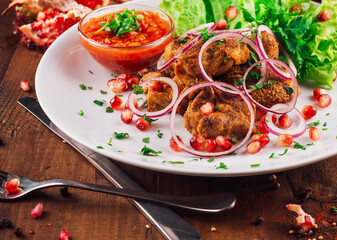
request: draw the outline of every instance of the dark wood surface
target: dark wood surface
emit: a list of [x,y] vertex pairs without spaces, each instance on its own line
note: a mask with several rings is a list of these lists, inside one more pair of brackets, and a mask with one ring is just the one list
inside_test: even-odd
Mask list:
[[[213,193],[224,190],[234,192],[237,197],[237,205],[229,212],[216,215],[209,215],[194,213],[178,209],[172,209],[198,230],[204,239],[296,239],[297,237],[288,233],[290,229],[296,230],[294,223],[295,214],[288,212],[284,206],[288,203],[302,203],[304,209],[318,220],[319,229],[310,238],[322,236],[326,239],[337,239],[337,228],[331,225],[337,218],[330,213],[328,206],[336,206],[337,193],[336,186],[337,156],[302,168],[275,174],[281,187],[276,187],[270,179],[270,175],[232,178],[216,178],[181,176],[156,172],[120,164],[123,169],[149,191],[160,193],[183,195]],[[17,104],[17,99],[24,96],[36,97],[34,89],[34,78],[36,69],[42,54],[27,49],[19,44],[19,39],[12,34],[14,28],[11,22],[15,15],[11,11],[8,15],[0,17],[0,137],[0,169],[25,176],[39,181],[48,179],[63,178],[105,185],[111,185],[109,181],[76,151],[45,127],[33,116]],[[10,219],[16,227],[22,227],[25,239],[57,239],[61,230],[66,229],[71,235],[73,240],[94,239],[164,239],[161,235],[137,209],[125,198],[73,189],[69,189],[71,197],[62,197],[57,187],[35,193],[29,197],[15,202],[0,202],[0,218]],[[44,203],[44,212],[41,218],[33,219],[29,212],[39,202]],[[0,239],[16,239],[12,229],[0,229]],[[23,92],[18,85],[23,80],[28,80],[32,89],[28,92]],[[312,192],[308,199],[303,203],[301,193],[305,187],[310,187]],[[0,10],[4,10],[10,0],[0,1]],[[259,225],[253,224],[259,215],[265,220]],[[30,229],[35,231],[34,235],[29,234]]]

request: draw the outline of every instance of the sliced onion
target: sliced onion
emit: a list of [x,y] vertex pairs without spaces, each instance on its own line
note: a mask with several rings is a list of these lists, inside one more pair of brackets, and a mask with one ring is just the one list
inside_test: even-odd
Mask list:
[[[262,31],[265,31],[274,37],[279,44],[279,48],[288,61],[290,67],[293,71],[296,77],[297,73],[297,70],[293,62],[288,53],[285,49],[284,47],[278,39],[270,28],[265,25],[260,25],[257,29],[259,34],[258,35],[257,33],[255,38],[259,51],[263,58],[269,58],[265,51],[262,41],[262,40],[259,35],[260,35]],[[290,79],[290,74],[282,71],[274,64],[269,62],[267,62],[268,66],[280,77],[284,79]]]
[[179,94],[179,90],[177,84],[171,78],[165,77],[155,77],[157,78],[152,78],[145,81],[139,84],[139,86],[145,87],[148,82],[153,80],[160,81],[164,82],[170,85],[172,89],[172,100],[170,104],[168,106],[161,110],[153,112],[143,111],[138,110],[135,106],[134,103],[134,97],[135,95],[132,90],[128,97],[128,101],[129,107],[134,113],[135,114],[140,117],[144,115],[147,117],[151,118],[156,117],[160,117],[170,112],[173,107],[173,106],[177,99]]
[[[261,55],[255,42],[250,39],[242,34],[241,33],[229,32],[224,32],[226,33],[219,34],[213,37],[207,41],[205,43],[200,50],[198,58],[199,69],[201,73],[206,80],[210,82],[214,81],[206,72],[203,66],[202,61],[202,55],[205,49],[211,44],[220,40],[225,39],[238,39],[242,42],[247,44],[258,54],[259,58],[259,59],[263,59],[262,55]],[[263,77],[257,84],[264,82],[267,75],[267,71],[266,64],[263,63],[262,66],[261,70],[261,74]],[[253,89],[250,89],[246,91],[249,92],[253,91]],[[231,94],[236,94],[232,92]],[[221,88],[216,87],[219,89]]]
[[[179,147],[187,152],[197,156],[206,157],[220,156],[228,154],[235,151],[243,146],[249,139],[253,129],[255,117],[254,110],[249,100],[239,89],[229,84],[222,82],[205,82],[196,85],[188,89],[181,94],[175,103],[172,110],[170,118],[170,129],[172,137]],[[176,135],[175,131],[174,124],[177,108],[180,103],[188,94],[197,89],[205,87],[209,86],[218,87],[222,87],[220,90],[231,95],[234,90],[244,100],[247,105],[250,112],[250,126],[247,134],[245,138],[239,143],[233,146],[230,150],[219,152],[203,152],[195,150],[186,146],[179,141]]]
[[[283,62],[279,60],[271,59],[263,59],[255,63],[248,68],[245,73],[243,77],[244,80],[242,85],[244,91],[247,96],[254,104],[260,108],[265,111],[274,113],[279,114],[281,114],[289,112],[295,107],[298,95],[298,83],[293,71],[290,68],[290,67]],[[285,68],[288,72],[293,83],[293,93],[292,100],[288,103],[284,103],[278,104],[278,108],[277,109],[272,107],[268,108],[259,103],[253,98],[249,95],[249,91],[246,86],[246,81],[245,81],[247,77],[249,72],[256,66],[259,64],[263,64],[264,63],[272,63],[277,64]]]
[[[178,58],[192,47],[200,40],[201,40],[202,36],[200,33],[198,36],[189,43],[176,55],[166,63],[164,64],[163,58],[164,60],[164,53],[161,57],[157,64],[157,67],[158,71],[163,71],[166,69],[175,62]],[[217,24],[212,23],[212,26],[209,27],[207,31],[209,33],[213,31],[215,29],[216,25]]]
[[[269,132],[273,134],[278,136],[282,134],[288,134],[292,135],[293,138],[296,138],[302,135],[306,130],[306,124],[305,120],[299,110],[295,108],[293,108],[288,114],[291,119],[292,119],[293,123],[293,125],[288,129],[284,129],[280,128],[273,123],[271,119],[272,119],[273,112],[268,112],[265,117],[265,121],[264,122]],[[282,106],[278,106],[280,104],[276,104],[271,108],[276,110],[280,107],[282,108]],[[295,127],[293,127],[294,123],[297,123]]]

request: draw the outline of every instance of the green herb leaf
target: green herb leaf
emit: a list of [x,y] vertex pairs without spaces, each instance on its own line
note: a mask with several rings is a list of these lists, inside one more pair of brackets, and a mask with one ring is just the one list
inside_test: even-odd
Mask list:
[[268,157],[272,159],[274,158],[274,153],[273,153]]
[[87,89],[86,85],[82,84],[79,85],[82,90],[86,90]]
[[107,92],[102,90],[100,90],[101,94],[107,94]]
[[221,164],[217,167],[215,168],[218,169],[228,169],[227,165],[226,165],[222,162],[219,163]]
[[203,41],[207,41],[208,40],[216,35],[216,33],[212,34],[209,34],[208,32],[208,28],[204,28],[204,30],[203,28],[200,34],[202,36],[201,40]]
[[231,141],[236,143],[238,141],[236,137],[237,136],[233,136],[231,139]]
[[86,87],[90,90],[92,90],[94,88],[91,86]]
[[102,106],[105,102],[104,101],[94,100],[93,102],[97,105]]
[[151,125],[151,123],[158,120],[158,118],[156,119],[154,119],[146,117],[146,114],[145,114],[141,117],[148,122],[149,122],[150,127]]
[[215,159],[214,155],[213,157],[207,160],[209,162],[213,162]]
[[294,92],[293,88],[292,88],[288,86],[284,85],[283,87],[288,95],[290,95]]
[[186,43],[188,41],[186,39],[182,38],[179,40],[181,43]]
[[84,114],[84,113],[81,109],[78,114],[81,116],[85,115]]
[[108,113],[110,113],[114,112],[114,109],[113,108],[109,106],[110,107],[108,107],[104,110]]
[[139,85],[135,84],[132,85],[133,91],[133,93],[137,95],[139,94],[143,94],[144,92],[143,87]]
[[150,138],[148,137],[145,138],[144,139],[143,137],[142,142],[147,143],[149,143]]
[[214,106],[214,110],[215,112],[220,111],[220,108],[218,106]]
[[182,161],[164,161],[162,162],[163,164],[169,162],[167,163],[176,164],[184,164],[184,162]]
[[240,78],[236,80],[233,84],[233,85],[238,86],[240,87],[244,81],[244,79],[242,78]]
[[101,146],[97,146],[97,149],[105,149]]
[[248,75],[249,78],[253,80],[259,80],[263,78],[261,75],[256,72],[249,72]]
[[90,74],[94,74],[90,69],[89,72]]
[[305,147],[299,143],[294,141],[292,142],[295,143],[294,148],[295,149],[307,150],[306,149],[306,147]]
[[320,123],[319,119],[318,121],[307,124],[307,128],[308,126],[309,128],[318,126]]
[[119,133],[115,132],[113,133],[116,139],[122,139],[130,137],[129,136],[129,134],[127,133]]
[[164,134],[159,131],[161,130],[158,130],[157,133],[158,138],[160,138],[161,139],[163,135]]
[[145,146],[141,149],[141,153],[144,155],[149,156],[157,156],[163,152],[161,151],[156,151],[150,148],[146,147],[146,145],[143,145]]
[[262,88],[267,85],[268,86],[273,86],[276,82],[277,81],[272,81],[268,80],[268,81],[263,83],[254,85],[250,85],[249,88],[257,90],[263,89]]
[[249,166],[254,167],[259,167],[260,166],[259,162],[258,164],[252,164]]
[[285,155],[288,151],[287,147],[282,154],[279,154],[279,156],[281,156]]

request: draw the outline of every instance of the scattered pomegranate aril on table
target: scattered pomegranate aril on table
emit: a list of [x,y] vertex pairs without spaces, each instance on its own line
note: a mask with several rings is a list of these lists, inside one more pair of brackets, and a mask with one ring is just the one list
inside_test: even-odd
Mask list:
[[264,121],[261,121],[257,122],[255,126],[256,130],[253,132],[264,134],[268,134],[269,132],[265,125]]
[[[175,152],[179,152],[183,151],[183,148],[182,150],[174,140],[171,136],[171,138],[169,144],[172,150],[177,151]],[[185,143],[181,140],[181,138],[177,136],[178,140],[183,144]]]
[[5,185],[5,190],[9,193],[15,193],[18,189],[20,184],[20,180],[17,178],[13,178],[15,179],[12,179],[6,182]]
[[246,148],[247,152],[250,154],[254,154],[260,151],[261,149],[261,145],[259,141],[258,140],[254,140],[248,144]]
[[319,129],[315,127],[311,127],[309,130],[309,135],[310,139],[314,140],[312,141],[316,141],[320,140],[321,133]]
[[254,134],[252,137],[253,142],[255,140],[256,140],[260,142],[260,146],[263,147],[267,145],[270,141],[270,139],[268,135],[264,134]]
[[291,145],[293,141],[293,137],[289,134],[283,134],[279,135],[277,139],[277,143],[281,146],[283,146],[287,147],[291,146]]
[[63,229],[60,233],[59,238],[58,236],[59,240],[69,240],[71,236],[69,234],[66,230]]
[[121,119],[124,123],[128,124],[132,122],[133,117],[134,113],[133,112],[131,109],[124,109],[121,114]]
[[27,80],[23,81],[21,81],[20,84],[20,88],[24,91],[29,91],[30,89],[29,85]]
[[281,128],[286,129],[287,129],[292,126],[292,121],[288,115],[286,114],[284,114],[280,116],[278,120],[279,123]]
[[198,150],[200,150],[204,148],[204,144],[205,140],[201,135],[194,135],[190,140],[190,145],[193,149]]
[[113,109],[118,110],[122,108],[123,101],[122,98],[116,95],[116,96],[113,97],[110,101],[110,105]]
[[30,213],[33,218],[37,218],[41,216],[43,212],[43,204],[41,203],[39,203],[34,207],[35,208],[31,210]]
[[293,211],[297,213],[298,215],[296,218],[296,225],[301,227],[302,230],[306,232],[310,231],[314,226],[315,222],[315,219],[310,215],[304,212],[301,206],[302,205],[294,204],[287,204],[286,207],[289,211]]
[[319,97],[319,96],[323,94],[325,94],[328,92],[324,89],[320,88],[317,88],[313,90],[313,96],[317,101]]
[[316,115],[317,113],[317,111],[315,107],[310,105],[305,105],[302,109],[301,111],[302,115],[305,119],[310,119]]
[[329,94],[323,94],[319,96],[318,99],[318,104],[321,108],[325,108],[329,106],[331,103],[331,98]]
[[138,118],[140,119],[137,119],[136,123],[136,127],[140,130],[142,131],[146,131],[147,130],[149,126],[149,122],[147,121],[143,118]]

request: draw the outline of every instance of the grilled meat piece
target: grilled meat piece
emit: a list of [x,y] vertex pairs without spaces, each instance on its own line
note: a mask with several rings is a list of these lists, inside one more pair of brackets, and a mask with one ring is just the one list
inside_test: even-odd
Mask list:
[[[220,135],[221,135],[229,139],[235,138],[239,140],[245,137],[249,129],[250,121],[250,113],[248,108],[244,101],[240,97],[229,95],[214,89],[211,87],[207,87],[202,90],[189,104],[188,108],[184,115],[184,125],[186,129],[194,135],[200,135],[206,138],[215,138]],[[207,115],[203,114],[200,110],[201,106],[208,102],[210,102],[217,106],[219,110]]]
[[265,31],[262,31],[261,34],[262,39],[262,43],[268,57],[274,59],[278,59],[279,55],[279,44],[274,37]]

